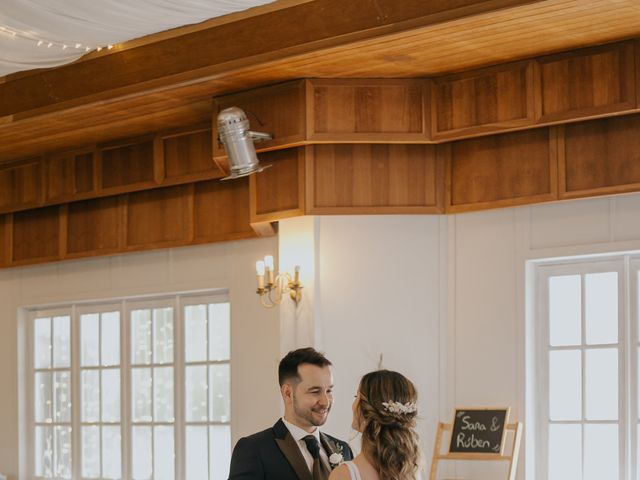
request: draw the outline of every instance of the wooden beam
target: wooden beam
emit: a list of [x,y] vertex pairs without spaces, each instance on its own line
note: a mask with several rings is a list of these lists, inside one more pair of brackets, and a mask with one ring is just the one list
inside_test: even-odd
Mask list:
[[60,109],[77,105],[80,98],[83,103],[104,100],[111,97],[132,95],[204,79],[219,73],[303,53],[346,44],[356,41],[512,7],[541,2],[538,0],[404,0],[400,9],[396,0],[316,0],[233,22],[120,51],[53,69],[8,78],[0,86],[0,118],[53,107]]

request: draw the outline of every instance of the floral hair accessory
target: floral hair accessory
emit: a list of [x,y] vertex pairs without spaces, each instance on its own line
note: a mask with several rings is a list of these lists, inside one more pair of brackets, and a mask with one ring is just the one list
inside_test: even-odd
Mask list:
[[383,402],[382,404],[385,410],[391,413],[398,414],[404,414],[415,413],[417,410],[417,405],[413,402],[408,402],[404,404],[400,402],[390,400],[387,402]]

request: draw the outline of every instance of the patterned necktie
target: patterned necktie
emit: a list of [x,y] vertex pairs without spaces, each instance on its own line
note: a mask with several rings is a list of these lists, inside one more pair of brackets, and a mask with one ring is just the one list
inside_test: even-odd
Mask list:
[[329,473],[326,468],[321,459],[320,454],[320,446],[318,441],[315,436],[311,435],[306,435],[303,439],[313,459],[312,474],[313,480],[328,480]]

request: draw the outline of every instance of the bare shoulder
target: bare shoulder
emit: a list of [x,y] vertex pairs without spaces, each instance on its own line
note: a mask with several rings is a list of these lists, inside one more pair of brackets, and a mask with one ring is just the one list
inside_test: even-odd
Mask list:
[[348,480],[352,479],[350,474],[347,466],[343,464],[334,469],[331,473],[329,477],[329,480]]

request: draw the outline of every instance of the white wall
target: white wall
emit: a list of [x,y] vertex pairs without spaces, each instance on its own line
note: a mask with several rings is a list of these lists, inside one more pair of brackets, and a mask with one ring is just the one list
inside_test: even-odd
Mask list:
[[[526,407],[525,362],[525,337],[526,321],[534,321],[526,304],[526,265],[528,260],[640,250],[640,194],[573,201],[560,203],[457,215],[449,218],[450,261],[456,276],[450,283],[453,287],[448,293],[452,307],[449,311],[449,346],[453,353],[447,366],[448,376],[454,382],[453,403],[460,405],[512,406],[512,420],[524,420]],[[456,466],[456,475],[480,480],[494,478],[497,469],[488,464],[462,462]],[[519,478],[524,478],[525,457],[521,457]]]
[[319,298],[321,302],[317,310],[323,342],[320,346],[334,364],[335,406],[326,427],[328,431],[346,439],[351,435],[351,406],[360,376],[378,368],[379,356],[383,355],[383,367],[401,372],[414,382],[419,392],[419,432],[426,451],[432,450],[434,427],[439,418],[440,349],[442,296],[441,271],[446,259],[446,245],[442,244],[441,230],[446,226],[444,219],[434,216],[342,216],[338,217],[322,217],[319,224],[318,263]]
[[[325,429],[343,438],[350,437],[351,401],[360,376],[376,368],[380,353],[384,353],[384,366],[404,373],[417,384],[420,394],[421,421],[419,428],[426,456],[430,462],[436,421],[450,422],[454,406],[511,406],[511,421],[525,420],[525,337],[526,323],[525,266],[529,260],[640,249],[640,195],[629,195],[496,210],[443,217],[415,216],[357,216],[323,217],[307,226],[315,231],[315,329],[319,331],[316,344],[333,361],[336,386],[335,406]],[[493,479],[506,471],[506,463],[459,462],[442,471],[460,478]],[[519,470],[519,479],[524,478],[524,455]]]
[[2,390],[0,397],[0,472],[7,474],[11,480],[16,479],[18,474],[20,433],[23,429],[19,422],[18,369],[19,361],[17,309],[22,306],[120,297],[208,289],[225,289],[229,291],[232,308],[232,428],[234,439],[270,425],[280,412],[280,399],[277,384],[277,364],[279,360],[279,328],[277,311],[261,308],[255,293],[255,260],[269,254],[277,254],[277,239],[269,238],[183,248],[59,263],[0,271],[0,383]]
[[[383,366],[403,372],[417,384],[420,395],[420,435],[429,461],[437,420],[449,421],[454,405],[511,405],[513,419],[525,419],[525,266],[526,260],[618,251],[640,250],[640,194],[446,216],[349,216],[309,218],[290,230],[281,224],[281,246],[303,230],[314,267],[311,296],[313,339],[335,364],[336,402],[326,429],[342,437],[349,437],[352,396],[361,375],[377,367],[380,352],[384,354]],[[234,439],[271,425],[280,413],[280,400],[275,382],[282,338],[289,338],[287,322],[281,324],[278,309],[264,310],[255,299],[254,260],[277,250],[276,239],[261,239],[55,264],[0,271],[0,381],[4,391],[0,397],[0,470],[15,479],[18,469],[19,410],[16,308],[23,305],[211,288],[230,288],[233,313],[233,421]],[[494,478],[492,469],[475,464],[457,464],[457,476],[482,480]]]

